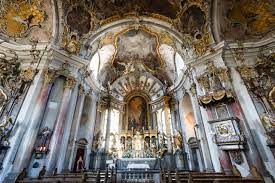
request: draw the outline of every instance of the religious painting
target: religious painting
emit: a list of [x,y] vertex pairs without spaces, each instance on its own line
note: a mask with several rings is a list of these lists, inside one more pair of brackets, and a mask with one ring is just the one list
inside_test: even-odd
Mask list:
[[190,34],[197,39],[201,39],[202,38],[202,34],[206,31],[204,31],[204,27],[206,23],[206,16],[204,12],[202,11],[200,7],[196,6],[190,6],[187,11],[186,10],[181,18],[182,26],[184,33]]
[[147,107],[147,103],[145,99],[141,97],[137,96],[132,98],[131,98],[129,102],[128,103],[128,129],[131,130],[140,131],[144,129],[147,129]]
[[220,105],[216,107],[217,119],[224,119],[229,117],[229,113],[227,109],[227,106],[225,105]]

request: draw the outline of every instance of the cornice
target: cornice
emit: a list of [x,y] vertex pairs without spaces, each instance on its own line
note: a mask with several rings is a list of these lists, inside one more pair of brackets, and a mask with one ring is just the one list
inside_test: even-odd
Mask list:
[[62,50],[56,46],[52,46],[53,58],[55,60],[57,60],[63,63],[67,63],[71,66],[77,69],[79,69],[85,66],[90,64],[90,61],[89,61],[77,56],[68,54],[66,51]]

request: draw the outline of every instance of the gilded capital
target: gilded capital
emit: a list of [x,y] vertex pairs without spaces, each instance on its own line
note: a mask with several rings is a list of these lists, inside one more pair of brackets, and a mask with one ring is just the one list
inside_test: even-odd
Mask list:
[[70,78],[66,78],[65,87],[65,88],[69,88],[70,89],[74,87],[76,83],[76,81],[74,79]]
[[46,84],[50,84],[53,83],[56,77],[56,75],[54,71],[52,70],[48,70],[46,71],[45,72],[44,77],[44,81]]
[[20,74],[20,78],[25,82],[29,82],[32,81],[36,73],[36,70],[32,68],[29,68],[25,70],[22,70]]

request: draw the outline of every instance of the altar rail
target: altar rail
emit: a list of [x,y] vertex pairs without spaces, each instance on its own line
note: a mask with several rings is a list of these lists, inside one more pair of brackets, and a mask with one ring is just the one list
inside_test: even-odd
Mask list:
[[116,175],[117,177],[117,181],[123,183],[152,183],[159,182],[160,178],[160,175],[159,170],[152,170],[137,169],[133,170],[118,170]]

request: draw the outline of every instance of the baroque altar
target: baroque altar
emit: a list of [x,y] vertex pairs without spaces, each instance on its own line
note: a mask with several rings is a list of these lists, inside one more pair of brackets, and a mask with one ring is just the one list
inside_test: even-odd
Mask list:
[[127,132],[122,132],[118,134],[112,134],[110,152],[111,153],[113,157],[120,158],[154,158],[158,157],[158,151],[157,132],[154,130],[149,130],[145,131]]

